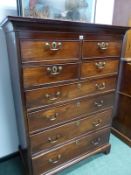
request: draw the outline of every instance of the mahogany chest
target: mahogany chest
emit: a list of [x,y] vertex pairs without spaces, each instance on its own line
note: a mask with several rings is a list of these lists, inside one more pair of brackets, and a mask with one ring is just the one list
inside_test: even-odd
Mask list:
[[54,174],[59,171],[83,159],[100,152],[109,153],[110,149],[109,141],[113,109],[115,100],[115,93],[117,82],[117,77],[119,70],[119,65],[123,41],[125,33],[128,28],[104,25],[90,24],[75,22],[35,19],[31,18],[13,17],[8,17],[3,23],[3,27],[6,34],[7,43],[10,66],[11,80],[18,126],[20,142],[20,146],[24,153],[28,161],[28,166],[30,175]]

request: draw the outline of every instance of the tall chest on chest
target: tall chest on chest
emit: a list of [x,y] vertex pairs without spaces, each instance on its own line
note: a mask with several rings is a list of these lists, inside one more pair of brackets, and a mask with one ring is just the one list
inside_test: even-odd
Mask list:
[[12,74],[12,84],[14,92],[14,98],[20,136],[20,141],[21,147],[27,149],[30,174],[34,175],[49,174],[53,174],[89,156],[99,152],[103,152],[108,153],[110,148],[109,140],[112,114],[115,98],[115,91],[117,83],[117,77],[119,70],[119,65],[124,34],[127,28],[113,27],[109,26],[85,24],[69,22],[54,21],[50,20],[33,20],[26,18],[18,18],[10,17],[3,26],[6,32],[7,41],[9,53],[10,66]]

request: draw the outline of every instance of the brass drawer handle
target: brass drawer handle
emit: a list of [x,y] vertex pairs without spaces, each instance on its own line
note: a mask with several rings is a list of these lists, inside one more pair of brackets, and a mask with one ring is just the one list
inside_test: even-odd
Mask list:
[[80,89],[82,86],[82,84],[80,83],[77,84],[78,89]]
[[107,42],[98,42],[98,44],[97,44],[99,49],[103,50],[107,50],[109,45],[109,43]]
[[103,99],[102,101],[101,99],[100,102],[95,102],[95,106],[100,107],[102,107],[104,103]]
[[59,139],[61,136],[62,135],[57,134],[59,135],[57,135],[54,137],[53,138],[49,137],[48,136],[48,141],[52,144],[57,143]]
[[101,70],[105,68],[106,62],[96,62],[95,64],[97,68],[97,69]]
[[47,116],[45,117],[51,121],[55,121],[57,118],[59,114],[60,113],[54,113],[56,114],[49,116]]
[[93,146],[98,146],[100,143],[101,142],[101,138],[100,137],[96,139],[95,138],[92,142],[91,140],[91,144],[95,145]]
[[78,140],[76,140],[75,143],[77,145],[79,145],[80,141]]
[[46,42],[45,45],[46,48],[52,51],[57,51],[61,49],[62,47],[62,43],[60,42],[54,42],[50,43]]
[[55,66],[57,65],[51,67],[47,67],[47,71],[50,75],[55,76],[60,74],[63,68],[62,66]]
[[53,96],[49,94],[45,94],[45,96],[47,99],[47,100],[51,101],[55,101],[59,99],[57,98],[60,98],[61,93],[58,91],[59,92],[55,92],[57,93]]
[[51,163],[55,164],[59,162],[62,156],[60,155],[62,154],[58,154],[56,160],[54,160],[50,158],[48,161]]
[[93,127],[97,127],[101,125],[102,121],[100,118],[99,120],[92,123]]
[[105,83],[104,82],[100,84],[96,84],[96,88],[99,90],[101,90],[105,89]]

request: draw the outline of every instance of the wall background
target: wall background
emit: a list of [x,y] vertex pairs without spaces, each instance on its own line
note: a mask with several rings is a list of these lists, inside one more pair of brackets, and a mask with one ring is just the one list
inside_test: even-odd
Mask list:
[[[16,123],[14,107],[13,99],[12,94],[10,78],[9,68],[7,52],[5,38],[4,34],[1,28],[0,29],[0,141],[0,158],[17,151],[18,149],[18,139]],[[12,0],[10,0],[10,2],[6,0],[2,0],[4,1],[0,1],[0,21],[7,15],[16,15],[16,1]],[[10,4],[12,5],[7,5]]]
[[128,24],[128,22],[129,18],[131,23],[131,0],[115,0],[114,8],[113,23],[114,25],[118,25],[127,26]]
[[115,0],[97,0],[96,8],[96,12],[95,23],[104,24],[112,24],[113,16],[114,8],[114,4]]
[[[1,28],[0,29],[0,39],[1,37],[0,44],[0,158],[1,158],[17,151],[19,143],[18,138],[16,122],[16,118],[15,113],[13,100],[11,86],[9,68],[7,52],[5,38],[4,34]],[[107,1],[103,0],[97,0],[96,13],[95,23],[108,24],[112,24],[113,10],[114,4],[114,0]],[[15,15],[17,14],[16,9],[16,0],[1,0],[0,3],[0,23],[4,17],[8,15]]]

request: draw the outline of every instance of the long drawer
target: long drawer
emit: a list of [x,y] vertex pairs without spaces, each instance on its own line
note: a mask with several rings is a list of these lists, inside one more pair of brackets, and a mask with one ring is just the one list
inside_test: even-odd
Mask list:
[[110,94],[106,94],[97,96],[90,98],[83,98],[72,102],[68,104],[61,105],[61,106],[54,107],[47,109],[42,110],[28,113],[28,119],[29,129],[30,133],[34,133],[34,132],[43,130],[43,129],[51,127],[56,125],[76,118],[83,114],[89,114],[96,111],[99,111],[108,107],[110,107],[113,105],[114,97],[114,93],[108,93]]
[[68,100],[84,96],[90,94],[98,93],[106,91],[115,89],[116,83],[116,77],[107,77],[109,78],[104,78],[96,80],[90,81],[84,81],[67,85],[56,86],[50,87],[40,88],[32,90],[28,90],[24,93],[26,93],[26,104],[27,108],[32,109],[30,108],[35,108],[46,105],[52,104],[63,101],[68,101]]
[[45,84],[51,83],[55,83],[68,81],[73,80],[78,80],[79,70],[78,64],[73,63],[63,64],[45,65],[33,65],[27,66],[27,65],[23,67],[23,80],[24,86],[25,88],[29,88]]
[[98,76],[108,75],[112,74],[116,74],[118,71],[119,60],[107,59],[109,60],[105,59],[106,60],[102,59],[100,60],[99,60],[84,62],[81,66],[81,76],[82,78]]
[[33,169],[34,175],[37,175],[46,174],[47,171],[51,171],[52,169],[60,166],[65,163],[72,160],[72,159],[76,159],[80,156],[84,155],[108,143],[109,139],[110,129],[106,129],[104,130],[103,130],[93,134],[91,134],[87,136],[72,142],[73,143],[66,144],[65,146],[59,147],[55,150],[48,153],[44,153],[41,155],[32,158],[33,165]]
[[54,147],[55,146],[57,146],[62,143],[62,144],[67,141],[71,139],[73,139],[83,134],[85,134],[89,132],[90,131],[94,131],[98,129],[106,126],[110,126],[112,114],[112,109],[109,109],[109,110],[99,113],[89,116],[86,118],[85,118],[71,122],[49,130],[30,136],[31,146],[32,154],[42,151],[46,149],[50,149]]

